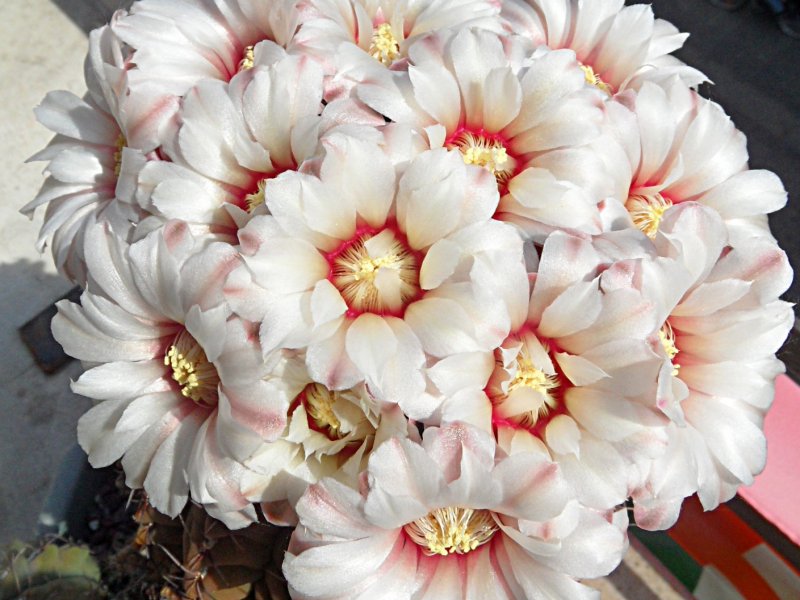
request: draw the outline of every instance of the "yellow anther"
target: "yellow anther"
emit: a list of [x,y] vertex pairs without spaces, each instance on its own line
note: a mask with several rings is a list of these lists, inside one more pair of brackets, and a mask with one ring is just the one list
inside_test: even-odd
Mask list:
[[411,540],[423,548],[425,553],[430,556],[436,555],[465,554],[488,542],[499,529],[491,512],[484,509],[474,509],[458,507],[446,507],[433,510],[425,516],[405,525],[404,530]]
[[625,205],[635,226],[652,239],[656,237],[661,221],[665,212],[672,206],[672,202],[668,199],[664,198],[660,193],[645,195],[633,195],[629,197]]
[[219,376],[214,365],[208,361],[204,351],[188,331],[184,330],[177,336],[164,357],[164,364],[172,368],[172,378],[178,383],[182,395],[205,407],[211,408],[217,405],[218,399]]
[[[658,333],[659,339],[668,358],[672,361],[680,353],[675,343],[675,335],[672,327],[667,320]],[[679,374],[680,366],[673,363],[673,367],[672,376],[678,376]]]
[[239,64],[239,71],[250,69],[254,67],[254,46],[247,46],[244,50],[242,59]]
[[504,184],[513,176],[513,160],[508,154],[507,150],[501,141],[470,132],[464,131],[454,138],[447,146],[451,149],[457,149],[461,154],[465,164],[477,165],[485,168],[491,172],[497,180],[498,184]]
[[245,200],[248,214],[253,212],[261,205],[265,203],[265,187],[267,179],[266,178],[259,181],[257,185],[257,191],[253,193],[246,195]]
[[341,422],[334,412],[334,406],[339,398],[339,394],[318,383],[314,383],[307,385],[304,391],[304,403],[308,416],[314,423],[318,427],[322,430],[326,431],[332,439],[338,439],[342,437],[341,426]]
[[400,47],[391,27],[388,23],[383,23],[374,31],[368,53],[374,58],[386,66],[390,66],[400,53]]
[[116,150],[113,155],[114,163],[114,172],[116,176],[120,176],[123,150],[127,144],[127,141],[124,135],[120,133],[115,143]]
[[595,73],[591,66],[582,64],[580,67],[584,73],[585,81],[589,84],[595,86],[610,96],[613,96],[613,91],[610,85],[603,81],[601,77]]

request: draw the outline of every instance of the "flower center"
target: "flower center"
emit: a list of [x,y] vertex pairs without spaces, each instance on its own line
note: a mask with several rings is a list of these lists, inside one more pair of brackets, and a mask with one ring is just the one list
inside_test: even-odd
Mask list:
[[[658,333],[659,339],[666,354],[669,359],[672,362],[679,352],[679,351],[675,343],[675,335],[672,327],[667,320]],[[680,368],[680,365],[673,363],[673,367],[672,376],[678,376]]]
[[613,96],[613,90],[610,85],[603,81],[601,77],[595,73],[592,67],[588,65],[581,64],[580,67],[584,73],[585,81],[589,84],[598,88],[610,96]]
[[368,53],[377,60],[387,67],[391,65],[400,53],[400,47],[391,27],[388,23],[382,23],[374,31]]
[[266,178],[259,181],[257,185],[257,191],[246,195],[245,197],[246,209],[248,213],[252,213],[261,205],[265,203],[265,186],[268,178]]
[[670,200],[665,198],[659,193],[647,195],[631,195],[628,199],[625,205],[630,215],[635,226],[652,239],[655,238],[657,232],[664,214],[673,204]]
[[[494,414],[506,421],[528,428],[532,428],[543,419],[559,408],[559,396],[558,391],[561,386],[561,380],[556,372],[548,373],[546,367],[532,357],[540,353],[550,353],[547,345],[542,344],[536,339],[529,339],[526,333],[522,340],[511,339],[509,344],[495,350],[496,366],[485,390],[492,402]],[[539,349],[531,351],[529,344]],[[540,361],[548,359],[540,357]]]
[[188,331],[184,330],[176,336],[176,337],[164,357],[164,365],[172,367],[172,377],[179,385],[183,396],[191,399],[199,405],[209,408],[216,407],[218,400],[218,386],[220,382],[215,366],[209,362],[202,348]]
[[115,143],[115,147],[116,149],[113,155],[114,163],[114,172],[116,176],[120,176],[123,150],[127,143],[125,136],[121,133],[120,133]]
[[419,259],[391,230],[386,229],[377,234],[366,233],[346,245],[329,259],[331,263],[330,280],[340,291],[349,308],[364,312],[398,312],[419,293]]
[[508,155],[507,149],[501,140],[493,137],[466,131],[462,131],[447,144],[448,148],[459,150],[465,163],[484,167],[494,175],[499,185],[505,185],[514,174],[514,159]]
[[414,543],[424,548],[425,554],[429,556],[438,555],[446,556],[453,553],[465,554],[488,542],[499,529],[490,511],[483,509],[473,509],[458,507],[447,507],[434,510],[425,516],[405,525],[404,530]]
[[254,46],[250,45],[245,48],[243,52],[243,57],[239,64],[239,70],[241,71],[250,69],[254,67]]
[[339,439],[344,436],[341,431],[341,422],[334,412],[333,408],[339,398],[339,394],[318,383],[311,383],[303,390],[303,402],[309,419],[313,422],[314,428],[324,433],[331,439]]

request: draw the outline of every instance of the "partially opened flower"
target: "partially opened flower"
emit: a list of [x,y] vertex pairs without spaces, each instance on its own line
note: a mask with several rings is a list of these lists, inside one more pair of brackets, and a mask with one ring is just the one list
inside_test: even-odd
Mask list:
[[612,103],[608,108],[618,141],[624,151],[621,155],[611,152],[617,159],[608,163],[608,171],[617,180],[616,189],[627,190],[627,195],[621,198],[625,211],[609,199],[604,219],[612,227],[635,226],[653,239],[671,207],[687,201],[698,202],[715,210],[724,218],[732,245],[755,235],[771,239],[766,215],[783,207],[786,202],[786,192],[780,180],[774,173],[763,170],[749,170],[745,136],[735,126],[719,105],[701,97],[678,81],[672,81],[666,89],[646,82],[636,95],[627,95],[619,100],[628,108]]
[[576,53],[586,77],[586,81],[611,95],[628,88],[638,88],[643,81],[665,82],[677,75],[686,85],[695,86],[707,80],[703,74],[672,56],[671,52],[681,48],[688,34],[681,34],[671,23],[654,17],[651,6],[638,4],[625,7],[624,0],[504,0],[502,16],[507,20],[509,31],[528,37],[536,43],[555,49],[569,48]]
[[49,160],[46,170],[49,176],[36,198],[21,209],[30,216],[36,208],[46,204],[47,209],[37,245],[41,252],[49,242],[57,269],[73,282],[85,284],[87,277],[83,246],[86,229],[97,221],[110,223],[119,236],[127,237],[135,223],[144,215],[134,200],[138,173],[147,159],[146,155],[158,145],[150,142],[157,134],[153,129],[167,107],[149,106],[136,94],[131,94],[124,64],[126,57],[120,43],[108,27],[92,31],[85,69],[89,93],[84,100],[67,91],[50,92],[36,110],[37,119],[57,135],[46,148],[33,156],[30,160]]
[[261,377],[268,365],[263,359],[255,327],[231,315],[221,293],[224,278],[240,261],[235,250],[225,243],[195,244],[184,223],[171,222],[162,230],[127,248],[107,227],[97,225],[87,233],[87,261],[91,277],[79,305],[62,300],[53,323],[53,333],[67,353],[92,365],[72,386],[76,392],[99,401],[79,422],[78,437],[93,466],[106,466],[121,458],[128,487],[145,489],[152,504],[161,512],[175,517],[183,507],[189,495],[233,526],[240,526],[256,517],[250,504],[239,492],[238,475],[243,469],[237,462],[246,458],[262,439],[271,439],[283,430],[288,405],[269,395]]
[[297,169],[317,152],[322,131],[322,71],[319,65],[308,58],[288,56],[281,49],[273,63],[255,65],[247,74],[235,77],[230,83],[214,80],[204,80],[190,90],[183,102],[180,126],[173,142],[164,149],[171,161],[146,165],[141,174],[140,202],[147,210],[165,220],[178,219],[215,231],[227,231],[235,238],[236,230],[245,224],[254,211],[263,211],[265,183],[282,172]]
[[626,546],[622,513],[609,520],[576,504],[558,469],[543,452],[530,451],[507,457],[498,452],[490,435],[463,424],[425,430],[422,445],[407,439],[391,439],[374,451],[360,492],[329,478],[311,487],[297,505],[301,523],[294,532],[283,568],[295,599],[368,599],[388,589],[396,599],[525,598],[592,598],[596,592],[577,583],[575,577],[593,577],[608,573],[619,561]]
[[[662,349],[653,346],[651,336],[661,312],[658,304],[661,287],[686,284],[687,275],[681,265],[665,259],[661,261],[645,258],[650,244],[645,236],[630,231],[624,240],[586,239],[557,232],[547,237],[533,285],[527,317],[513,323],[509,337],[495,350],[496,364],[485,391],[492,405],[494,427],[500,444],[509,452],[528,437],[536,438],[547,447],[585,504],[604,511],[628,498],[628,482],[635,472],[634,460],[642,456],[656,457],[664,450],[666,424],[680,416],[674,396],[658,393],[657,383],[664,355]],[[632,257],[620,259],[604,250],[603,244],[625,244]]]
[[261,341],[266,353],[276,348],[305,350],[310,377],[332,390],[344,390],[366,380],[371,392],[383,400],[400,403],[402,408],[424,389],[422,369],[428,357],[443,358],[457,353],[493,349],[506,335],[512,314],[524,310],[524,294],[518,294],[526,279],[522,255],[522,241],[512,227],[490,220],[498,199],[494,180],[487,171],[465,165],[459,157],[442,149],[420,153],[406,164],[394,166],[380,146],[344,135],[328,138],[319,176],[288,171],[266,183],[266,204],[272,216],[257,216],[239,233],[245,265],[230,276],[225,293],[234,310],[249,319],[262,321]]
[[258,0],[139,0],[133,4],[129,12],[121,10],[115,13],[111,23],[114,33],[134,51],[128,75],[132,83],[152,106],[169,106],[173,108],[163,114],[162,125],[175,121],[179,109],[178,102],[194,85],[205,79],[229,80],[237,73],[252,67],[261,55],[270,54],[275,46],[286,46],[296,31],[299,19],[295,0],[272,0],[265,2]]
[[502,198],[497,211],[498,218],[514,223],[539,241],[556,228],[600,233],[600,219],[596,205],[607,189],[601,158],[587,144],[598,137],[603,119],[602,95],[585,85],[583,74],[572,51],[534,50],[520,38],[506,38],[480,28],[438,32],[419,41],[410,47],[408,73],[397,74],[392,80],[359,84],[355,91],[362,101],[387,118],[426,131],[431,147],[445,147],[459,153],[465,163],[483,167],[495,177]]
[[307,3],[303,23],[292,43],[294,49],[312,54],[324,63],[329,77],[326,98],[331,99],[348,91],[355,82],[389,77],[388,70],[402,70],[407,64],[409,46],[420,37],[443,28],[474,26],[492,27],[499,32],[501,28],[496,3],[489,0],[410,0],[312,0]]
[[276,439],[262,443],[244,463],[248,470],[241,479],[242,494],[251,501],[261,503],[265,514],[270,521],[277,524],[296,524],[295,505],[308,486],[324,477],[333,477],[355,481],[371,451],[384,439],[407,435],[408,421],[396,405],[385,405],[370,395],[364,383],[345,390],[332,390],[310,378],[303,357],[286,352],[264,380],[272,389],[271,394],[287,398],[288,404],[286,428]]
[[734,247],[727,246],[725,227],[713,210],[686,203],[666,214],[655,241],[662,255],[673,255],[688,265],[694,276],[687,286],[678,287],[678,295],[660,321],[658,334],[666,350],[659,388],[679,385],[687,391],[680,405],[685,421],[672,424],[667,429],[669,439],[665,454],[652,461],[642,461],[643,477],[634,493],[636,522],[645,528],[660,529],[673,525],[684,497],[697,493],[706,511],[731,498],[739,486],[752,484],[753,477],[763,469],[766,458],[766,441],[763,431],[763,418],[774,397],[774,378],[785,369],[775,355],[795,321],[791,305],[778,299],[791,282],[792,274],[784,252],[768,239],[755,237]]

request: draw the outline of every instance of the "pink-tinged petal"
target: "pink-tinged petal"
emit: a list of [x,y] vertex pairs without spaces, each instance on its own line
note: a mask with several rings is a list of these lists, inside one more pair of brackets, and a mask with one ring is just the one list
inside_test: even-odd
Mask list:
[[146,318],[154,316],[152,307],[148,305],[137,291],[131,272],[128,258],[125,254],[125,244],[106,227],[99,225],[88,229],[86,234],[84,250],[88,269],[92,274],[92,281],[107,295],[121,307],[132,314]]
[[488,471],[494,465],[495,447],[495,442],[490,434],[477,428],[462,423],[455,423],[441,428],[427,428],[423,434],[423,446],[433,460],[439,465],[439,469],[449,484],[464,475],[462,471],[464,457],[467,453],[475,457],[471,464],[476,468],[481,468]]
[[[484,108],[484,97],[482,90],[492,69],[508,65],[501,40],[494,34],[476,29],[463,29],[454,36],[447,49],[460,90],[467,127],[478,128],[485,126],[482,117],[489,107]],[[492,132],[498,129],[487,129]]]
[[204,311],[221,303],[224,299],[222,291],[224,283],[231,271],[241,264],[239,254],[231,244],[213,243],[202,251],[188,258],[181,268],[181,273],[184,302],[187,308],[193,305],[197,305]]
[[[691,321],[686,318],[675,318],[678,328],[692,332],[681,336],[680,347],[687,353],[705,362],[711,363],[724,361],[749,360],[755,357],[763,357],[776,353],[783,343],[794,322],[794,316],[790,306],[780,301],[764,306],[762,310],[747,316],[734,313],[723,320],[722,315],[713,320],[715,329],[704,331],[697,326],[697,320]],[[698,327],[692,331],[692,326]]]
[[306,362],[310,376],[315,380],[320,382],[330,389],[347,389],[364,380],[364,376],[350,358],[346,350],[346,339],[351,320],[343,318],[337,329],[328,338],[312,341],[308,346],[306,357]]
[[353,362],[365,376],[368,382],[376,382],[380,381],[382,370],[398,349],[398,342],[389,326],[382,317],[370,313],[366,313],[357,317],[347,330],[345,347],[348,355]]
[[549,447],[555,452],[562,455],[573,454],[576,458],[580,459],[580,447],[581,433],[579,428],[575,421],[567,415],[558,415],[549,422],[545,430],[545,439]]
[[602,302],[603,296],[600,289],[599,281],[596,279],[588,282],[578,282],[570,286],[558,296],[553,299],[541,314],[538,330],[543,336],[554,339],[569,336],[587,328],[596,321],[602,309]]
[[771,358],[751,364],[730,361],[713,364],[689,364],[681,365],[680,378],[692,389],[708,395],[738,399],[758,409],[767,410],[774,399],[774,379],[784,368],[778,360]]
[[562,539],[562,552],[556,557],[543,557],[542,562],[559,572],[565,573],[578,578],[594,578],[607,575],[619,564],[628,547],[625,529],[621,529],[608,521],[603,514],[583,509],[580,518],[580,522],[572,534]]
[[226,323],[230,310],[227,305],[223,304],[202,312],[197,305],[191,307],[186,313],[185,322],[186,329],[202,347],[207,359],[212,362],[217,360],[224,347],[225,341]]
[[147,475],[152,459],[159,447],[176,429],[180,428],[182,422],[196,411],[202,416],[208,414],[207,410],[200,409],[189,400],[183,402],[179,402],[157,422],[138,435],[136,441],[127,450],[122,460],[122,465],[126,475],[126,485],[134,489],[142,487],[144,481]]
[[569,379],[571,383],[577,386],[588,386],[602,379],[611,377],[598,366],[592,362],[580,356],[571,355],[566,353],[556,353],[556,359],[564,375]]
[[474,325],[467,312],[457,303],[449,299],[435,298],[426,298],[409,306],[405,314],[405,320],[419,339],[425,351],[435,357],[442,357],[463,352],[470,352],[482,350],[474,338]]
[[581,188],[574,185],[570,182],[558,181],[549,170],[543,168],[529,167],[509,181],[509,193],[502,198],[498,207],[499,218],[505,221],[514,223],[535,240],[543,242],[547,234],[555,228],[565,228],[593,233],[600,233],[600,220],[595,200]]
[[727,233],[724,223],[716,212],[698,203],[686,202],[667,210],[659,227],[659,236],[655,242],[662,256],[671,256],[675,254],[666,249],[667,239],[669,244],[679,249],[684,266],[688,269],[698,282],[706,278],[717,261],[727,243]]
[[419,279],[420,287],[424,290],[432,290],[440,285],[453,274],[461,259],[462,251],[459,245],[447,239],[440,239],[431,246],[426,255],[421,266]]
[[365,519],[361,510],[362,498],[357,491],[333,479],[326,479],[323,483],[311,485],[297,503],[297,512],[306,527],[319,535],[345,539],[360,538],[366,537],[375,533],[375,528]]
[[119,419],[115,427],[115,433],[126,433],[130,431],[141,432],[162,420],[166,414],[179,408],[185,400],[179,393],[170,390],[142,395],[134,399],[125,410]]
[[314,326],[319,327],[333,320],[341,317],[347,310],[347,306],[339,291],[333,285],[328,279],[323,279],[317,282],[311,295],[311,310]]
[[107,399],[130,398],[135,397],[141,392],[165,376],[166,368],[162,359],[156,359],[137,362],[120,361],[103,364],[87,370],[71,386],[72,392],[94,399]]
[[400,228],[406,235],[411,247],[418,250],[428,247],[454,230],[460,221],[462,201],[460,194],[465,187],[466,167],[458,155],[442,148],[421,154],[413,159],[400,179],[397,197],[397,217]]
[[448,132],[454,132],[457,126],[461,109],[461,95],[456,81],[452,73],[444,66],[431,61],[423,65],[409,67],[408,76],[413,86],[415,100],[424,111],[432,118],[432,122],[440,123],[445,126]]
[[493,475],[499,479],[503,495],[502,500],[495,510],[505,515],[520,519],[536,521],[545,521],[559,515],[572,497],[572,490],[561,474],[556,464],[546,460],[540,455],[532,453],[514,454],[503,460],[496,467]]
[[746,486],[753,482],[753,476],[763,469],[766,459],[766,440],[762,428],[761,418],[755,419],[750,411],[735,405],[738,403],[697,395],[692,396],[690,401],[686,401],[683,406],[688,422],[700,432],[714,457],[740,481]]
[[681,150],[685,171],[680,180],[667,188],[667,192],[677,198],[692,198],[723,182],[731,176],[745,169],[747,165],[746,141],[744,135],[734,127],[730,119],[719,105],[713,102],[701,99],[696,117],[691,123],[681,144]]
[[203,413],[197,411],[187,416],[160,444],[149,465],[147,476],[144,481],[143,486],[148,495],[148,500],[156,510],[173,518],[179,514],[188,499],[189,488],[187,474],[187,467],[196,435],[205,417]]
[[[574,52],[567,50],[556,50],[545,54],[532,61],[521,81],[523,96],[519,116],[504,130],[504,134],[513,137],[535,129],[540,123],[547,122],[557,106],[563,103],[565,98],[584,87],[584,76],[578,68]],[[588,115],[585,113],[579,116],[577,124],[581,124]],[[588,108],[584,103],[583,109]]]
[[119,434],[114,431],[117,422],[131,401],[125,398],[117,400],[110,400],[99,403],[83,415],[78,422],[77,433],[80,446],[87,453],[90,464],[96,468],[101,468],[112,464],[120,458],[134,442],[138,439],[142,432],[134,430],[125,433]]
[[441,360],[427,370],[427,374],[439,390],[446,395],[454,394],[463,388],[472,387],[484,389],[495,366],[495,360],[493,354],[489,352],[476,352],[474,353],[465,353],[452,355]]
[[663,178],[667,170],[676,157],[671,151],[677,132],[677,124],[671,118],[664,118],[664,115],[672,115],[672,109],[670,101],[664,89],[654,84],[644,83],[638,93],[636,100],[636,112],[641,133],[641,157],[638,171],[636,175],[636,181],[643,185],[658,181]]
[[[402,560],[404,538],[395,531],[387,531],[367,537],[324,546],[309,548],[296,555],[288,552],[283,564],[283,571],[289,583],[295,598],[314,599],[365,598],[360,593],[372,584],[375,574],[391,570],[397,560]],[[407,575],[413,573],[414,564],[405,559],[403,563],[407,565],[402,574]]]
[[54,91],[49,93],[35,110],[37,120],[53,132],[75,139],[96,144],[113,145],[119,134],[119,127],[109,115],[96,109],[70,92],[64,91]]
[[542,253],[539,269],[531,298],[529,317],[535,322],[539,322],[544,311],[567,287],[577,282],[593,278],[600,263],[600,258],[590,241],[555,231],[546,241]]
[[[388,440],[372,453],[369,463],[369,473],[374,483],[365,505],[365,512],[371,522],[384,528],[398,527],[424,515],[427,511],[425,503],[439,496],[447,484],[439,466],[420,445],[407,440],[393,438]],[[384,510],[390,505],[394,507],[392,511]]]
[[518,116],[522,102],[522,90],[519,80],[510,68],[500,68],[491,69],[486,78],[483,90],[483,109],[482,122],[485,129],[491,132],[500,131]]
[[666,425],[662,416],[652,409],[637,403],[624,400],[615,395],[589,388],[570,388],[565,397],[565,402],[570,413],[581,426],[603,439],[611,441],[618,441],[636,433],[644,427],[656,427]]
[[409,326],[400,318],[386,317],[385,322],[391,330],[394,338],[397,342],[397,350],[395,354],[385,365],[381,373],[378,386],[382,397],[386,401],[399,403],[411,418],[422,418],[411,407],[418,397],[423,395],[425,388],[425,381],[421,371],[425,363],[426,359],[419,340]]
[[57,305],[59,312],[53,319],[51,327],[55,338],[67,354],[78,359],[95,362],[150,360],[164,347],[160,339],[129,340],[119,340],[107,336],[97,329],[86,317],[80,306],[66,301],[60,301]]
[[327,137],[323,142],[326,152],[321,168],[320,176],[327,186],[332,186],[337,197],[350,196],[358,214],[369,226],[376,228],[384,226],[394,199],[396,186],[395,171],[389,159],[380,147],[347,135],[335,135]]
[[722,281],[706,282],[688,293],[681,302],[671,313],[676,316],[686,316],[699,317],[712,315],[738,301],[750,291],[751,282],[732,279],[727,279]]
[[419,569],[417,575],[420,585],[420,591],[418,595],[420,600],[460,600],[463,596],[463,580],[461,571],[455,561],[447,560],[442,560],[438,557],[421,557],[420,562],[426,565]]
[[320,252],[310,243],[303,239],[285,237],[265,239],[256,257],[247,261],[248,266],[253,274],[254,280],[267,289],[276,293],[287,294],[298,292],[310,291],[317,282],[327,277],[330,266]]
[[[289,406],[289,399],[277,393],[274,388],[262,381],[258,381],[246,386],[225,386],[221,396],[226,397],[230,405],[229,410],[231,419],[241,426],[257,433],[261,439],[271,441],[276,439],[283,433],[286,423]],[[242,461],[249,456],[246,452],[242,451],[237,453]],[[220,421],[224,423],[228,417],[227,413]]]
[[587,432],[583,432],[580,444],[580,452],[576,455],[562,455],[557,457],[557,461],[567,481],[573,486],[578,500],[584,505],[601,510],[613,508],[626,500],[628,496],[628,467],[619,452],[610,444],[593,436]]
[[724,219],[729,219],[773,213],[785,206],[787,199],[787,193],[779,177],[770,171],[762,170],[748,170],[736,174],[727,180],[713,188],[698,200],[705,205],[717,210]]

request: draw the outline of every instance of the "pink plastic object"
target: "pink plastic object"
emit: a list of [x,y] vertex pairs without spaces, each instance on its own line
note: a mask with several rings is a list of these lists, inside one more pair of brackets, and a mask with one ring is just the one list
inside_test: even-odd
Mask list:
[[800,545],[800,513],[797,509],[800,495],[800,387],[786,375],[780,375],[776,382],[776,394],[774,403],[767,415],[765,423],[765,430],[768,443],[768,457],[765,470],[757,477],[753,485],[739,490],[739,495],[784,533],[793,542]]

